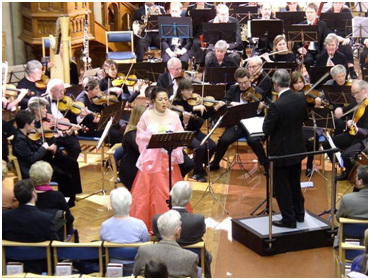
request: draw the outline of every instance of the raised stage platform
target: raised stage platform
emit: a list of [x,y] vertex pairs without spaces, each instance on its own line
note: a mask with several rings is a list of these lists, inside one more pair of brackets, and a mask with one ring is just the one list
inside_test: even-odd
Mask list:
[[[305,219],[303,223],[297,223],[297,228],[293,229],[276,227],[272,226],[273,239],[271,249],[269,246],[268,216],[262,216],[234,219],[232,219],[232,237],[260,255],[264,256],[277,254],[291,251],[295,251],[323,247],[332,246],[333,242],[333,236],[329,222],[310,212],[306,211]],[[281,220],[281,215],[279,214],[274,214],[272,220]]]

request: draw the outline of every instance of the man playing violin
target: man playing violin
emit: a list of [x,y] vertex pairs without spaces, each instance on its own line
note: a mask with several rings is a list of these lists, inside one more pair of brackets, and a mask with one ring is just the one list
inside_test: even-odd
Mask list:
[[237,67],[239,66],[231,56],[228,56],[227,53],[228,44],[223,40],[219,40],[215,45],[215,51],[209,53],[207,61],[205,65],[207,67]]
[[[60,119],[66,117],[72,123],[76,124],[76,116],[69,110],[64,114],[59,110],[60,106],[59,103],[62,102],[65,92],[65,87],[63,81],[59,79],[51,79],[48,84],[46,92],[46,99],[49,103],[48,109],[48,113],[52,114],[55,119]],[[58,137],[56,140],[56,144],[65,148],[69,157],[76,160],[81,152],[81,148],[78,140],[74,132],[80,128],[77,126],[71,126],[62,137]]]
[[167,63],[167,66],[168,72],[159,75],[157,82],[157,86],[160,87],[167,89],[170,97],[175,93],[177,92],[178,84],[180,79],[182,79],[182,65],[180,60],[176,57],[172,57]]
[[[249,145],[257,156],[260,164],[266,168],[267,161],[266,156],[260,137],[251,137],[248,132],[244,129],[240,123],[238,125],[226,128],[224,132],[219,139],[217,146],[215,155],[213,160],[210,164],[210,170],[218,170],[220,167],[219,163],[228,149],[228,146],[242,137],[246,137],[248,145]],[[233,106],[249,102],[242,99],[242,93],[247,91],[248,89],[253,88],[255,92],[262,94],[264,93],[260,88],[252,87],[250,79],[251,75],[247,69],[240,67],[235,72],[234,76],[238,84],[231,86],[227,94],[222,101],[229,102]],[[264,106],[264,102],[261,100],[256,113],[256,116],[261,116],[264,114],[263,110]]]
[[[99,80],[95,77],[89,77],[84,79],[83,84],[84,91],[83,91],[76,97],[76,101],[80,101],[85,105],[85,109],[81,111],[81,114],[76,118],[81,120],[78,122],[84,125],[88,128],[88,131],[84,130],[85,131],[79,130],[79,134],[82,136],[93,137],[101,137],[103,130],[97,131],[97,127],[101,117],[97,117],[94,113],[100,113],[103,109],[103,104],[99,105],[98,101],[103,98],[103,94],[100,92],[99,85]],[[113,145],[122,142],[122,134],[119,130],[120,127],[116,125],[110,128],[108,137],[109,143]],[[119,101],[115,98],[116,102]]]
[[[346,180],[353,166],[354,166],[353,161],[359,153],[367,147],[368,143],[368,108],[367,104],[368,100],[368,82],[361,80],[355,80],[352,85],[351,90],[352,94],[355,99],[355,101],[344,107],[339,107],[335,109],[334,114],[336,119],[343,118],[344,114],[348,114],[353,110],[353,117],[347,121],[347,131],[333,137],[333,141],[336,147],[340,148],[345,170],[341,175],[336,177],[336,180]],[[329,149],[330,147],[329,141],[325,141],[323,144],[324,149]]]
[[248,64],[247,68],[251,74],[251,76],[250,80],[253,86],[258,87],[263,91],[263,95],[268,98],[272,100],[272,81],[268,74],[263,70],[262,65],[263,63],[261,58],[257,56],[254,56],[248,60]]
[[[32,92],[33,92],[38,96],[46,92],[46,86],[40,88],[36,82],[41,80],[42,75],[43,71],[42,69],[42,65],[39,61],[35,60],[32,60],[27,62],[25,70],[25,74],[24,78],[19,81],[17,85],[18,90],[19,89],[27,89]],[[20,105],[21,109],[26,109],[29,100],[32,96],[30,95],[28,96],[24,96],[24,98],[20,101]]]

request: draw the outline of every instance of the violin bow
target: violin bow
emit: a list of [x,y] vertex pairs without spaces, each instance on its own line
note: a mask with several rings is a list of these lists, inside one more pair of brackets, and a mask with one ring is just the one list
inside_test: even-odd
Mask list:
[[43,130],[42,118],[41,109],[40,98],[39,96],[37,100],[38,102],[38,108],[40,120],[40,124],[41,132],[42,142],[45,143],[44,128]]

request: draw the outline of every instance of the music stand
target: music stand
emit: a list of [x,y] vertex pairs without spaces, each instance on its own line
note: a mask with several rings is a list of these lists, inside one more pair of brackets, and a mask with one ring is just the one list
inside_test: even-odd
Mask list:
[[120,120],[124,110],[126,102],[126,101],[127,100],[115,103],[112,105],[104,107],[97,127],[97,131],[100,131],[105,129],[107,123],[110,119],[112,116],[113,120],[113,125],[117,124]]
[[234,8],[234,12],[236,17],[239,21],[240,24],[244,24],[248,22],[247,21],[258,15],[258,6],[235,6]]
[[264,70],[269,73],[270,76],[272,77],[274,73],[277,69],[284,69],[288,71],[290,73],[294,71],[296,67],[296,63],[294,62],[265,62],[263,65],[263,70]]
[[[212,96],[217,100],[221,100],[225,95],[226,86],[224,85],[217,85],[208,84],[204,85],[204,96]],[[194,92],[199,93],[201,93],[203,85],[195,84],[192,85]]]
[[322,85],[322,89],[324,92],[326,97],[330,102],[332,104],[348,104],[354,101],[355,101],[355,99],[352,95],[351,90],[351,86],[344,86],[326,85]]
[[[310,68],[310,80],[311,84],[316,84],[325,74],[329,73],[332,66],[314,66]],[[330,75],[327,76],[327,77],[320,82],[317,86],[318,87],[322,86],[326,81],[330,80]]]
[[205,79],[207,82],[216,84],[217,83],[221,83],[225,84],[229,83],[234,84],[236,81],[234,77],[235,72],[237,68],[238,67],[206,67],[204,75],[205,75]]
[[292,24],[294,25],[287,26],[285,27],[287,38],[288,41],[295,42],[300,42],[311,41],[318,42],[318,27],[317,25],[297,24]]
[[75,85],[65,88],[65,95],[69,96],[73,96],[73,98],[75,98],[83,91],[83,87],[82,84],[78,84],[80,85]]
[[294,24],[298,24],[304,21],[305,19],[305,12],[303,11],[297,11],[295,12],[276,12],[276,18],[281,19],[283,22],[284,26],[288,26]]
[[[150,139],[148,144],[147,149],[162,148],[166,150],[168,154],[169,170],[169,193],[171,192],[172,186],[172,172],[171,155],[173,150],[177,148],[190,145],[195,134],[195,131],[184,131],[182,132],[173,132],[157,134],[153,134]],[[172,208],[171,197],[169,194],[169,198],[167,201],[170,210]]]
[[[326,130],[330,128],[335,130],[335,125],[333,112],[330,109],[326,108],[312,108],[312,110],[308,113],[309,117],[308,119],[304,121],[304,126],[313,129],[313,134],[314,132],[313,139],[313,151],[316,151],[316,145],[317,139],[316,132],[318,128],[322,128],[322,129]],[[306,176],[305,178],[309,176],[309,180],[310,182],[312,178],[315,171],[316,172],[320,175],[326,180],[328,179],[316,168],[316,164],[314,160],[313,164],[313,168],[311,174],[307,175]]]
[[283,22],[279,19],[264,20],[260,19],[253,19],[251,22],[251,31],[252,37],[258,37],[256,38],[266,37],[270,40],[272,40],[278,35],[284,34],[283,33]]
[[345,36],[349,35],[352,31],[352,18],[353,18],[351,13],[322,13],[320,16],[320,20],[321,20],[327,23],[327,27],[335,33],[337,34],[338,31],[343,31],[345,32]]
[[146,27],[145,32],[159,32],[159,26],[158,22],[160,17],[165,16],[169,16],[167,15],[152,15],[148,17],[147,29]]
[[215,45],[219,40],[224,40],[228,43],[232,43],[236,42],[236,34],[237,24],[235,23],[213,23],[207,22],[209,23],[203,23],[203,28],[204,42],[206,43]]
[[158,19],[159,25],[160,37],[166,39],[177,38],[188,39],[193,37],[192,20],[190,17],[176,18],[167,16],[163,16]]
[[[190,15],[188,15],[192,18],[193,28],[193,36],[199,36],[203,31],[202,32],[203,24],[204,22],[208,22],[216,17],[216,13],[215,9],[191,9],[190,11]],[[194,34],[194,33],[196,30],[198,34]]]
[[[167,69],[167,64],[164,62],[136,62],[138,63],[134,63],[131,69],[131,74],[136,75],[138,79],[149,80],[153,82],[157,81],[160,74],[164,73]],[[128,63],[124,64],[118,64],[118,72],[127,73],[128,73],[129,70],[132,64],[131,63]]]
[[352,36],[358,38],[367,38],[368,36],[368,18],[366,17],[354,17],[353,20],[353,32]]

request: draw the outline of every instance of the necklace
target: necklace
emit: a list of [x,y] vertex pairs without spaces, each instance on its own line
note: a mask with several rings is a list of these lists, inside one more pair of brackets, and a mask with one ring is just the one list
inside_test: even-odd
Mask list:
[[154,113],[160,116],[163,116],[166,112],[167,111],[161,112],[157,111],[157,110],[154,106]]

